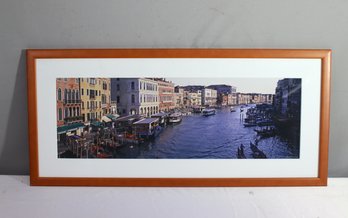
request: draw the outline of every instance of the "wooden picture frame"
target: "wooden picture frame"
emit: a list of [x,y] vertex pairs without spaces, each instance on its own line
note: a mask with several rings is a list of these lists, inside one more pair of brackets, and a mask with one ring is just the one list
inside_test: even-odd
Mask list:
[[[237,186],[326,186],[328,171],[329,118],[330,110],[330,78],[331,50],[324,49],[195,49],[27,49],[28,108],[29,126],[30,162],[30,184],[36,186],[164,186],[168,187],[177,186],[212,187]],[[98,170],[93,168],[96,162],[106,162],[98,159],[90,160],[94,164],[87,163],[75,169],[79,174],[75,176],[74,171],[70,171],[64,168],[58,170],[49,168],[50,161],[59,163],[60,159],[45,152],[45,148],[58,146],[44,143],[46,139],[50,141],[57,140],[46,128],[57,129],[52,124],[56,122],[56,118],[44,115],[50,112],[49,106],[45,111],[42,106],[43,101],[55,108],[56,102],[55,97],[49,93],[55,93],[56,87],[45,89],[43,83],[55,84],[54,80],[39,78],[43,75],[48,75],[50,70],[64,66],[75,70],[73,61],[83,61],[89,66],[87,61],[96,61],[98,67],[94,77],[100,77],[97,73],[108,70],[107,66],[110,61],[121,60],[130,60],[135,62],[146,60],[157,61],[177,61],[186,60],[190,62],[200,63],[212,61],[226,61],[227,65],[229,60],[242,61],[249,61],[246,66],[254,65],[254,60],[265,61],[270,66],[279,60],[303,62],[315,60],[314,75],[296,74],[306,77],[303,81],[318,80],[318,90],[314,94],[318,100],[318,107],[314,105],[312,109],[317,111],[318,116],[316,121],[319,125],[312,131],[302,126],[300,134],[308,135],[319,142],[310,153],[307,157],[312,160],[314,172],[308,176],[299,172],[295,168],[290,176],[277,176],[278,170],[273,173],[266,174],[273,169],[262,169],[251,172],[245,176],[229,176],[229,171],[237,170],[224,167],[214,169],[221,169],[221,177],[214,175],[209,177],[209,166],[201,174],[191,171],[194,176],[190,176],[190,163],[195,163],[195,159],[190,160],[187,171],[181,175],[179,170],[168,167],[158,176],[149,176],[142,170],[129,176],[121,171],[120,176],[106,174],[96,175]],[[141,169],[142,163],[147,163],[148,159],[126,160],[121,160],[128,164],[136,162]],[[62,78],[77,78],[82,76],[74,76],[75,72],[64,72]],[[308,115],[304,105],[301,114],[301,125],[305,125],[304,117]],[[78,159],[63,160],[74,166],[80,164]],[[211,65],[223,74],[225,67],[217,67],[225,65]],[[246,160],[232,160],[244,164],[252,161]],[[171,163],[181,163],[182,159],[172,159]],[[308,94],[305,89],[301,91],[303,99]],[[47,61],[58,61],[53,65],[46,64]],[[109,159],[106,161],[111,164],[117,160]],[[149,175],[157,174],[148,169]],[[279,161],[275,160],[262,160],[262,164],[268,161]],[[301,148],[308,145],[301,142]],[[86,69],[80,64],[78,69]],[[289,162],[287,166],[291,167],[293,162]],[[179,172],[170,175],[170,171]],[[236,175],[245,175],[244,171]],[[209,165],[209,161],[214,161],[205,159]],[[307,84],[303,83],[304,89]],[[265,174],[259,173],[264,170]],[[164,72],[166,68],[161,68]],[[297,158],[301,160],[301,155]],[[220,161],[215,161],[217,165]],[[44,121],[42,117],[46,117]]]

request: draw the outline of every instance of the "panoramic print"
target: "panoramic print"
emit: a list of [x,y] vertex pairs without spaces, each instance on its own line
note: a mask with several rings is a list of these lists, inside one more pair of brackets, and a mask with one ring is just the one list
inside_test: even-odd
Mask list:
[[301,78],[296,78],[56,78],[57,158],[116,158],[161,159],[298,159],[300,155],[301,93]]

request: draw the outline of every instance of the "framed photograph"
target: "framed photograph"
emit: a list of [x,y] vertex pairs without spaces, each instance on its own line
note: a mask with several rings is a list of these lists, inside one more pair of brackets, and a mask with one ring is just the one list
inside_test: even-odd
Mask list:
[[30,160],[30,185],[99,186],[319,186],[327,185],[329,129],[330,75],[331,50],[257,49],[68,49],[44,50],[28,49],[27,55],[28,97]]

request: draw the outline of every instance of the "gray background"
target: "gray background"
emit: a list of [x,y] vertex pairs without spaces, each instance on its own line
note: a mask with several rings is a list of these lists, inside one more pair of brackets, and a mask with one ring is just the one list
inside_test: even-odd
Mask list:
[[26,63],[24,49],[30,48],[193,48],[333,48],[331,120],[331,134],[329,156],[329,175],[333,177],[348,176],[348,149],[346,145],[348,116],[346,116],[348,91],[347,81],[348,23],[348,1],[340,0],[323,1],[311,0],[307,1],[299,0],[285,1],[273,0],[259,1],[245,0],[241,1],[231,0],[192,0],[188,1],[182,0],[171,1],[145,0],[140,1],[132,0],[123,1],[101,0],[97,1],[87,0],[0,0],[0,82],[1,86],[0,99],[0,174],[29,174],[27,131]]

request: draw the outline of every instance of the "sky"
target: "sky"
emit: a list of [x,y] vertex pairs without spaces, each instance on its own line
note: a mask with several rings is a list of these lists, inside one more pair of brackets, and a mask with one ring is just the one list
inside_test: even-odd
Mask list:
[[248,93],[275,94],[275,90],[277,83],[281,78],[165,78],[170,81],[171,81],[176,85],[184,86],[189,85],[202,85],[206,86],[211,85],[222,84],[235,86],[237,88],[237,92]]

